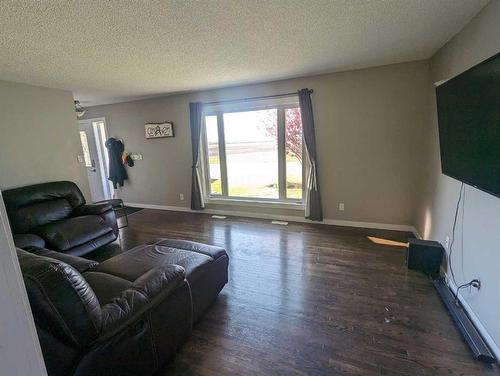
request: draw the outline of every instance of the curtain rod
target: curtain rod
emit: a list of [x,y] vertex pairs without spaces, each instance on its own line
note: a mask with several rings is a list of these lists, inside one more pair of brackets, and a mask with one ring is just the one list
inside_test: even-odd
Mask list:
[[[203,102],[203,105],[209,105],[227,103],[238,102],[256,100],[273,98],[286,97],[298,95],[298,91],[296,92],[288,93],[272,95],[262,96],[250,97],[238,99],[234,99],[218,101],[208,102]],[[309,93],[312,94],[314,90],[310,89],[309,88]]]

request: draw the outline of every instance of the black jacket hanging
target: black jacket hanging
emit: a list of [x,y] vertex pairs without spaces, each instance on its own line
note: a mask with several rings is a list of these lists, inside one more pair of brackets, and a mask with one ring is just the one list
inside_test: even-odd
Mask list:
[[108,150],[109,160],[109,175],[108,180],[112,181],[115,189],[117,188],[117,185],[124,186],[124,180],[129,179],[122,160],[122,156],[124,149],[124,145],[121,141],[114,138],[110,138],[106,141],[105,145]]

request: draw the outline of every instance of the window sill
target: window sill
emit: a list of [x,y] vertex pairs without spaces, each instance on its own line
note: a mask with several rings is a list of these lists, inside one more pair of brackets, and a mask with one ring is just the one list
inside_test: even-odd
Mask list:
[[231,198],[218,198],[210,197],[205,199],[205,202],[209,204],[220,205],[224,205],[245,206],[250,207],[273,208],[281,209],[298,210],[304,210],[304,204],[299,202],[268,201],[260,200],[250,200]]

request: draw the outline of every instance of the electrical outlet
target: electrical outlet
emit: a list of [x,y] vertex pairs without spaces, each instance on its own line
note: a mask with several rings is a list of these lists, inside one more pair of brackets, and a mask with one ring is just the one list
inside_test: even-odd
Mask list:
[[185,194],[181,193],[179,195],[180,200],[183,201],[184,201],[184,195]]
[[445,248],[448,249],[449,249],[449,244],[450,240],[449,236],[446,236],[445,241]]
[[345,210],[345,206],[344,203],[339,203],[338,205],[338,209],[339,211],[343,211]]
[[77,162],[80,163],[84,163],[84,156],[82,155],[78,155],[77,158]]

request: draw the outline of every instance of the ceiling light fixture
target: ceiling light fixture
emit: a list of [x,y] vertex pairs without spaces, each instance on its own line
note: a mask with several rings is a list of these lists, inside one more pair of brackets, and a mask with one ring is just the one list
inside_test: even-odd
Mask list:
[[87,109],[83,108],[78,100],[76,100],[74,101],[76,116],[77,114],[77,118],[81,118],[85,114],[86,110]]

